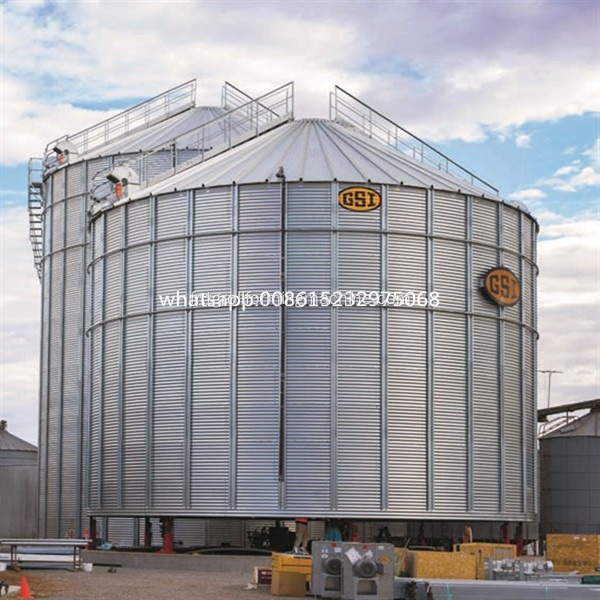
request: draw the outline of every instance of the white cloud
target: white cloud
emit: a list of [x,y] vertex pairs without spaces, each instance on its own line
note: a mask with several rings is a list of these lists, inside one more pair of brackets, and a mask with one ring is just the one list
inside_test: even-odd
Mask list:
[[537,185],[547,187],[557,191],[568,192],[575,192],[582,188],[589,187],[598,187],[600,184],[600,138],[597,138],[592,147],[582,152],[582,156],[588,160],[583,161],[580,159],[573,160],[567,165],[560,167],[554,172],[552,177],[540,179],[536,183]]
[[37,445],[37,412],[38,408],[40,287],[33,265],[33,256],[29,245],[27,214],[23,207],[15,208],[4,208],[0,217],[0,403],[0,414],[8,421],[10,430],[15,434]]
[[520,134],[522,135],[518,135],[515,139],[515,143],[517,147],[526,148],[530,147],[531,140],[531,136],[526,134]]
[[[552,379],[552,404],[560,404],[600,397],[600,383],[598,366],[600,362],[600,248],[600,220],[590,220],[564,219],[542,228],[542,234],[548,238],[540,241],[538,245],[538,263],[540,270],[538,286],[540,339],[538,364],[540,369],[558,369],[564,372]],[[546,404],[542,380],[540,380],[540,403]]]
[[591,159],[593,165],[600,168],[600,137],[597,137],[594,144],[590,149],[586,150],[583,154]]
[[571,146],[564,149],[563,152],[564,155],[571,155],[575,153],[576,151],[576,147],[572,146]]
[[550,120],[598,109],[596,5],[584,2],[576,12],[564,3],[401,3],[354,2],[341,12],[339,2],[247,3],[179,2],[60,2],[51,5],[19,2],[2,3],[3,57],[7,99],[4,105],[4,163],[39,155],[44,144],[58,133],[73,131],[104,117],[104,112],[75,107],[108,100],[146,97],[197,75],[199,87],[198,96],[200,103],[217,103],[219,86],[225,77],[256,94],[293,78],[297,83],[297,111],[300,116],[325,116],[327,109],[327,91],[338,82],[405,126],[434,141],[456,138],[473,141],[517,128],[526,122]]
[[537,188],[529,188],[515,192],[509,194],[508,197],[513,200],[526,200],[546,198],[546,194],[544,191]]
[[559,176],[568,175],[578,171],[578,167],[574,164],[572,164],[565,166],[561,167],[555,171],[553,175],[555,176]]

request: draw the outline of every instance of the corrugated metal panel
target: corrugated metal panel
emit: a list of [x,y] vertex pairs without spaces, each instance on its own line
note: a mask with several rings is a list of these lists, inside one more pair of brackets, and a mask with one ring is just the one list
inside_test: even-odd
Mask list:
[[465,373],[466,357],[466,322],[464,317],[445,314],[436,314],[434,318],[434,477],[435,510],[462,512],[467,511],[467,458],[466,451],[467,429],[466,379]]
[[[128,314],[146,311],[149,304],[148,291],[149,267],[149,246],[133,247],[127,250],[126,257],[125,295],[126,303],[126,311]],[[112,292],[115,296],[118,292],[118,288]]]
[[519,249],[520,234],[519,231],[519,212],[508,205],[504,205],[503,210],[503,245],[504,247],[515,251]]
[[329,509],[331,470],[330,442],[331,426],[331,319],[329,308],[297,308],[286,310],[286,416],[286,461],[285,472],[287,508],[298,510],[300,515],[303,510],[325,511]]
[[191,518],[193,519],[178,518],[174,520],[174,537],[176,545],[185,547],[198,546],[203,546],[207,544],[207,523],[206,519]]
[[187,231],[187,200],[185,194],[178,194],[176,195],[167,195],[159,198],[157,204],[157,211],[156,234],[157,239],[169,237],[180,237],[185,235]]
[[104,275],[104,301],[105,319],[117,318],[121,313],[121,253],[116,253],[107,256],[103,264],[105,270]]
[[464,239],[465,235],[465,196],[443,192],[436,192],[434,200],[434,234],[447,236],[458,237]]
[[526,330],[524,333],[525,348],[524,364],[525,368],[524,381],[525,405],[525,418],[528,425],[525,430],[525,443],[527,450],[526,466],[527,472],[526,482],[527,490],[527,511],[533,514],[535,507],[535,500],[536,480],[535,467],[536,441],[534,434],[534,424],[536,423],[537,407],[537,399],[535,395],[535,378],[538,376],[534,369],[536,352],[535,347],[536,342],[534,333]]
[[231,419],[230,402],[231,386],[230,382],[231,324],[232,316],[228,309],[215,309],[197,308],[193,313],[192,369],[191,460],[191,506],[200,510],[206,506],[217,510],[228,505],[229,481],[232,473],[230,461],[230,423]]
[[535,327],[534,317],[535,297],[535,267],[529,263],[525,261],[523,272],[521,303],[523,301],[524,317],[524,322],[531,327]]
[[101,463],[100,432],[102,409],[102,392],[101,388],[102,374],[101,368],[102,342],[102,332],[99,328],[90,333],[91,339],[90,347],[96,368],[91,371],[90,409],[89,420],[89,451],[87,459],[88,468],[89,490],[87,497],[88,507],[92,509],[100,507],[100,467]]
[[104,325],[104,349],[103,364],[104,368],[102,406],[103,415],[102,440],[102,477],[101,481],[103,506],[108,507],[119,508],[119,450],[120,446],[119,431],[120,414],[119,395],[119,367],[121,360],[119,349],[120,322],[112,322]]
[[66,168],[67,178],[67,192],[68,196],[72,196],[83,193],[84,189],[84,170],[82,162],[77,164],[71,165]]
[[325,183],[298,183],[293,185],[288,186],[286,211],[287,225],[290,228],[302,228],[317,227],[321,228],[330,223],[330,219],[333,202],[336,200],[331,198],[331,184]]
[[424,189],[409,188],[393,186],[388,186],[388,211],[389,229],[393,231],[409,231],[417,233],[425,234],[426,224],[426,194]]
[[[505,252],[504,251],[502,264],[509,269],[519,278],[519,263],[520,259],[515,255]],[[520,321],[520,314],[521,306],[520,308],[520,302],[511,307],[504,307],[504,313],[505,317]]]
[[[464,243],[436,239],[434,243],[434,290],[439,293],[439,306],[444,309],[450,309],[464,311],[466,307],[466,249]],[[464,366],[460,369],[464,371]]]
[[381,472],[380,464],[381,446],[380,418],[381,414],[380,309],[363,307],[338,309],[337,378],[338,391],[337,404],[337,466],[338,506],[342,509],[353,509],[359,496],[362,510],[379,510],[381,498],[380,490]]
[[377,291],[381,289],[380,278],[380,248],[381,240],[378,234],[346,232],[341,231],[338,235],[338,258],[339,262],[338,283],[338,290],[367,291]]
[[[186,247],[184,239],[177,240],[167,241],[157,243],[156,248],[156,263],[155,272],[156,276],[155,291],[155,303],[157,311],[171,311],[174,310],[167,305],[162,308],[159,296],[175,295],[179,291],[181,296],[185,296],[186,292]],[[184,307],[184,301],[180,300],[180,307]]]
[[149,202],[146,200],[130,203],[127,208],[127,241],[128,245],[136,244],[148,241],[150,236],[149,217]]
[[146,429],[148,417],[147,402],[147,385],[148,371],[147,367],[148,349],[148,317],[137,317],[127,319],[125,326],[125,356],[123,360],[124,369],[123,374],[123,446],[126,450],[123,454],[123,504],[125,508],[140,508],[145,505],[145,493],[148,474],[146,466],[147,460],[147,450]]
[[106,246],[105,250],[107,253],[121,248],[122,243],[121,236],[121,220],[123,213],[122,207],[117,208],[105,213],[106,223]]
[[241,186],[239,189],[239,226],[240,230],[274,229],[280,229],[281,223],[281,185],[277,184],[267,184],[263,185]]
[[182,505],[183,496],[183,483],[185,412],[184,408],[185,384],[185,364],[188,358],[185,354],[185,315],[179,311],[166,314],[157,315],[155,319],[154,389],[153,408],[152,458],[153,472],[151,481],[153,505],[158,508]]
[[79,374],[82,340],[80,336],[81,326],[81,270],[82,248],[73,248],[66,252],[65,295],[64,299],[65,305],[64,341],[62,396],[62,431],[61,498],[61,527],[65,532],[75,528],[75,520],[78,498],[78,461],[80,449],[80,435],[79,424],[81,407]]
[[78,196],[67,201],[67,232],[66,245],[71,246],[77,244],[82,243],[84,236],[83,228],[85,215],[84,200],[82,196]]
[[388,394],[389,504],[390,510],[400,512],[412,510],[419,512],[426,511],[427,489],[427,454],[426,449],[427,427],[426,397],[427,381],[426,344],[426,325],[424,311],[400,308],[395,310],[388,310],[388,344],[387,353],[388,375]]
[[473,215],[472,219],[473,241],[484,242],[488,244],[497,245],[498,241],[497,236],[497,203],[488,200],[477,198],[473,198]]
[[230,231],[232,227],[232,188],[228,186],[218,189],[195,190],[194,217],[194,230],[196,234],[220,231]]
[[498,315],[498,306],[489,300],[483,293],[480,287],[481,280],[490,269],[499,266],[496,250],[481,246],[473,245],[473,306],[475,312],[491,315]]
[[64,246],[64,215],[65,203],[61,202],[54,205],[52,211],[52,251],[54,252],[63,248]]
[[107,541],[116,546],[131,546],[133,543],[135,521],[131,518],[126,518],[112,517],[107,520],[106,542]]
[[505,416],[504,431],[504,437],[506,461],[506,510],[517,512],[521,510],[521,492],[523,484],[521,459],[522,455],[521,423],[523,418],[521,411],[520,384],[521,371],[520,332],[519,326],[505,322],[504,331],[504,412]]
[[193,292],[198,293],[227,293],[231,291],[232,251],[232,244],[231,235],[216,235],[195,238],[193,244]]
[[248,310],[238,314],[237,416],[237,452],[238,456],[237,473],[237,490],[238,508],[244,510],[272,509],[278,505],[279,404],[280,359],[279,354],[279,309],[262,307]]
[[500,486],[499,472],[500,466],[499,421],[500,417],[498,399],[498,323],[494,320],[475,316],[473,320],[473,408],[474,430],[474,511],[488,516],[499,510]]
[[239,234],[239,240],[238,287],[239,291],[248,291],[258,292],[279,290],[281,285],[280,264],[280,249],[281,233]]
[[298,292],[303,291],[308,292],[313,291],[318,292],[331,290],[331,234],[326,232],[289,232],[287,236],[287,268],[286,272],[287,290]]
[[138,169],[143,180],[150,181],[173,168],[174,158],[173,154],[171,150],[163,150],[155,153],[144,158],[143,168]]
[[418,292],[426,290],[426,277],[425,260],[426,248],[425,239],[419,237],[395,235],[390,235],[388,239],[388,285],[389,291],[398,292],[404,292],[411,291]]

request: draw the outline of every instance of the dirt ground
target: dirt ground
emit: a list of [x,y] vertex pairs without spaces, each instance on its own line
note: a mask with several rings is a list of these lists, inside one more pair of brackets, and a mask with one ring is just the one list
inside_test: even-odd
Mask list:
[[276,597],[282,600],[289,597],[271,595],[269,586],[261,586],[256,590],[243,589],[252,578],[252,574],[243,575],[232,573],[202,573],[198,572],[119,568],[113,573],[108,572],[108,567],[94,566],[93,572],[89,573],[71,571],[64,569],[24,569],[18,573],[10,571],[0,573],[0,579],[12,585],[20,585],[22,575],[26,577],[33,598],[46,598],[52,600],[191,600],[269,600]]

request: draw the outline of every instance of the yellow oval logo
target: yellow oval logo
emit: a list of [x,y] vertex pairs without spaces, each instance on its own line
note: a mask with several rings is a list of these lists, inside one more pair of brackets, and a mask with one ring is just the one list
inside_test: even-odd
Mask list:
[[377,191],[364,187],[350,187],[340,191],[338,196],[339,200],[339,205],[346,209],[361,212],[371,211],[379,207],[381,203],[381,196]]
[[482,281],[482,286],[487,296],[493,301],[502,306],[514,306],[520,299],[521,290],[518,278],[508,269],[504,267],[496,267],[487,272]]

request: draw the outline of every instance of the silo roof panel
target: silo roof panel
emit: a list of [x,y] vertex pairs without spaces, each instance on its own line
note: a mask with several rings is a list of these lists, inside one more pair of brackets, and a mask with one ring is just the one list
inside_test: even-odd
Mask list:
[[0,451],[18,451],[37,452],[37,448],[33,445],[5,430],[0,430]]
[[498,199],[476,186],[451,174],[431,167],[346,126],[326,119],[300,119],[281,126],[140,191],[135,197],[143,197],[151,193],[155,195],[180,190],[240,183],[253,183],[276,180],[276,172],[283,166],[287,181],[341,181],[354,182],[369,181],[382,184],[400,184],[417,187],[431,187]]
[[[125,136],[93,149],[87,153],[80,155],[79,159],[88,160],[95,157],[139,152],[141,150],[146,151],[160,148],[163,144],[166,149],[173,138],[180,136],[225,113],[225,109],[218,107],[206,106],[204,107],[194,107],[140,131]],[[186,140],[185,136],[178,140],[178,148],[185,147]],[[194,139],[194,134],[189,135],[190,142]]]
[[546,435],[542,438],[569,437],[579,437],[583,436],[600,437],[600,409],[594,409],[587,414],[575,420],[568,423]]

